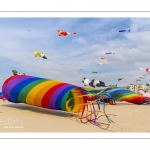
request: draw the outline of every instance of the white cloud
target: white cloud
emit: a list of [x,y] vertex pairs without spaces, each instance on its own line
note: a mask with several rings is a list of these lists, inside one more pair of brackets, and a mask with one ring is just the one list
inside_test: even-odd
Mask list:
[[74,41],[72,42],[77,42],[81,44],[87,44],[86,40],[84,38],[80,37],[72,40]]

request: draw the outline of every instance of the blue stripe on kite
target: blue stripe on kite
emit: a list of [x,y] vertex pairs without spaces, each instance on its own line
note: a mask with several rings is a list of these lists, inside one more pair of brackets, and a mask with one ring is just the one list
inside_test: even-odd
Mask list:
[[[56,110],[62,110],[61,105],[62,100],[66,93],[70,90],[74,88],[77,88],[77,86],[71,86],[67,88],[62,91],[59,95],[56,100],[55,106]],[[67,100],[66,99],[66,101],[67,101]]]

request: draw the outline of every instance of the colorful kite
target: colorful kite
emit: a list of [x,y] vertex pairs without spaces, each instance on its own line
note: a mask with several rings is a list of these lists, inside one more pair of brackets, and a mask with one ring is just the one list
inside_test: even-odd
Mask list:
[[146,68],[146,71],[149,75],[150,73],[150,68]]
[[107,52],[104,54],[108,54],[106,55],[111,54],[116,54],[111,52]]
[[[78,115],[78,119],[83,123],[88,123],[88,122],[92,124],[102,128],[101,126],[102,124],[107,125],[107,129],[109,126],[109,124],[106,124],[97,122],[97,119],[101,117],[102,116],[106,116],[106,117],[109,122],[113,122],[108,118],[108,115],[104,112],[100,111],[100,106],[99,95],[97,94],[92,94],[88,91],[87,91],[83,88],[67,83],[61,82],[56,80],[52,80],[36,77],[19,75],[21,76],[12,76],[5,81],[2,87],[2,91],[3,95],[9,102],[16,103],[23,103],[27,104],[44,108],[58,110],[76,113],[80,114]],[[98,107],[99,108],[94,108],[94,103],[97,103]],[[98,115],[99,111],[103,113],[103,115]]]
[[136,93],[129,90],[127,90],[123,88],[108,88],[100,91],[104,91],[100,93],[103,95],[105,95],[103,94],[107,95],[115,101],[125,101],[131,103],[138,104],[142,104],[146,102],[145,98],[141,95]]
[[34,50],[34,53],[35,57],[41,57],[41,52],[40,52],[36,50]]
[[76,32],[73,33],[76,34]]
[[146,79],[143,77],[138,77],[141,79]]
[[58,35],[61,36],[65,36],[69,35],[69,32],[65,32],[61,30],[56,30],[58,31]]

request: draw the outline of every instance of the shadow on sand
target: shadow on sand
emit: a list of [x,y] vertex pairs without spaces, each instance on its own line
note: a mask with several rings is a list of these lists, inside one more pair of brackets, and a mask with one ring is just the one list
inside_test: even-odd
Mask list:
[[27,110],[30,111],[37,113],[44,114],[53,115],[62,117],[66,117],[77,116],[77,114],[64,111],[56,110],[55,110],[44,108],[39,107],[25,104],[21,103],[19,105],[19,103],[17,104],[10,104],[0,105],[2,106],[11,108],[18,109],[21,111]]

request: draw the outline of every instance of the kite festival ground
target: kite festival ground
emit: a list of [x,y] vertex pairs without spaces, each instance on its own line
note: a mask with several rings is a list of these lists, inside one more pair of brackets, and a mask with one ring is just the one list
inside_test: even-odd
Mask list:
[[[111,132],[150,132],[150,118],[149,120],[150,112],[150,105],[137,105],[125,102],[121,102],[116,105],[107,105],[106,108],[106,113],[109,114],[113,114],[117,116],[110,116],[111,120],[115,121],[113,122],[115,123],[110,123],[110,126],[107,131],[89,123],[85,124],[81,123],[80,121],[76,119],[76,114],[60,111],[41,108],[21,103],[17,104],[6,101],[0,100],[0,132]],[[108,123],[107,119],[104,117],[98,119],[98,121],[104,123]],[[107,126],[102,126],[105,127]]]

